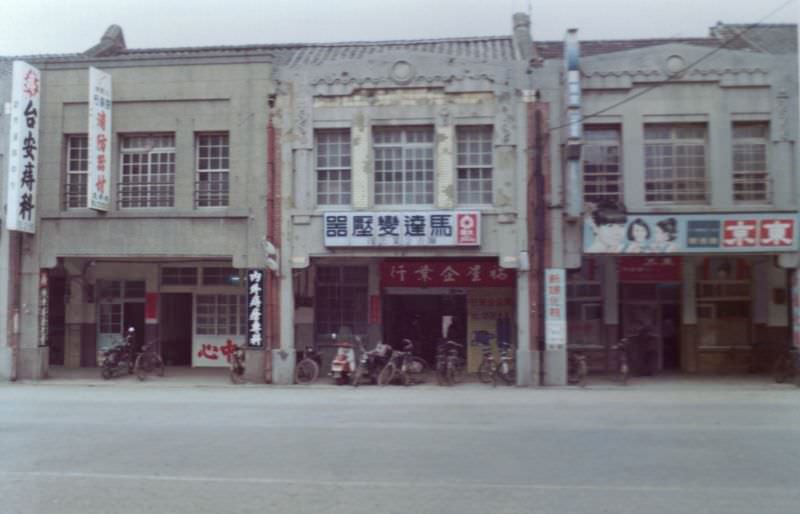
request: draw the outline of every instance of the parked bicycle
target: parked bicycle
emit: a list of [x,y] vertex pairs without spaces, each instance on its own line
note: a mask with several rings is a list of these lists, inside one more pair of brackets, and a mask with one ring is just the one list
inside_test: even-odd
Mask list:
[[513,385],[516,381],[516,375],[515,362],[512,355],[510,342],[502,341],[498,343],[499,357],[499,361],[493,372],[492,379],[493,385],[496,387],[499,378],[508,385]]
[[158,346],[157,341],[151,341],[144,344],[141,351],[136,358],[134,366],[134,371],[138,379],[144,381],[147,375],[153,373],[160,377],[164,377],[164,365],[163,360],[157,350]]
[[627,385],[630,372],[628,357],[629,340],[626,338],[622,338],[614,348],[618,354],[618,369],[620,381],[622,385]]
[[780,354],[776,358],[773,364],[772,369],[773,377],[776,383],[784,383],[793,381],[796,386],[800,388],[800,369],[797,368],[800,366],[800,351],[790,343],[782,345]]
[[229,357],[229,374],[231,382],[235,384],[241,384],[245,382],[244,374],[245,372],[245,352],[244,347],[240,345],[236,345],[234,350]]
[[377,381],[378,385],[383,386],[396,382],[406,386],[422,383],[422,376],[425,371],[426,365],[423,359],[413,356],[414,344],[408,339],[403,339],[401,342],[403,350],[392,350],[389,361],[379,374]]
[[317,380],[320,368],[319,361],[319,354],[311,345],[307,345],[304,349],[302,359],[296,364],[294,376],[296,384],[308,384]]
[[451,340],[443,340],[437,347],[437,358],[436,371],[438,384],[450,386],[462,382],[465,373],[466,363],[465,359],[461,355],[461,351],[463,345]]
[[388,362],[392,353],[392,346],[379,341],[373,350],[367,351],[363,344],[358,339],[360,355],[357,367],[353,379],[353,387],[359,387],[364,379],[368,379],[371,383],[376,384],[380,373],[384,368]]
[[577,351],[568,352],[568,383],[577,385],[582,388],[587,386],[588,381],[588,361],[587,357],[584,353]]

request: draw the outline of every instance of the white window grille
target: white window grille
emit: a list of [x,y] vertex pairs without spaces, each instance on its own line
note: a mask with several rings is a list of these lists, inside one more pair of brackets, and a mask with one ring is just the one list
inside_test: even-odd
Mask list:
[[616,204],[623,201],[621,157],[621,139],[619,127],[589,127],[584,130],[584,143],[582,151],[583,168],[584,200],[599,205],[611,203]]
[[338,332],[345,326],[354,334],[365,335],[367,331],[368,315],[368,285],[369,269],[365,266],[325,266],[316,268],[316,287],[314,303],[315,312],[316,332],[318,337],[329,337],[331,333]]
[[493,164],[492,126],[476,126],[474,127],[457,127],[456,132],[457,158],[457,180],[458,204],[493,204],[493,198],[492,184]]
[[65,193],[65,203],[67,208],[86,208],[88,195],[87,191],[88,177],[88,136],[84,135],[67,136],[67,169]]
[[149,135],[123,136],[121,148],[121,179],[119,185],[119,204],[121,208],[173,207],[174,203],[175,183],[175,142],[174,135]]
[[376,127],[373,131],[375,178],[375,203],[379,205],[432,205],[434,198],[434,136],[432,127]]
[[197,173],[196,196],[196,207],[223,207],[229,205],[229,135],[222,133],[217,134],[196,134],[196,165]]
[[768,125],[764,123],[738,123],[733,125],[733,172],[732,181],[734,201],[740,203],[766,203],[770,201],[771,188],[767,155]]
[[247,296],[243,294],[197,294],[196,299],[196,333],[202,335],[247,335]]
[[204,267],[202,273],[202,285],[238,285],[242,283],[240,272],[239,269],[223,267]]
[[706,166],[706,128],[701,125],[646,125],[645,130],[645,201],[650,202],[665,202],[681,204],[691,204],[708,203],[708,188]]
[[321,130],[316,133],[317,202],[318,205],[351,205],[351,143],[349,130],[343,130]]

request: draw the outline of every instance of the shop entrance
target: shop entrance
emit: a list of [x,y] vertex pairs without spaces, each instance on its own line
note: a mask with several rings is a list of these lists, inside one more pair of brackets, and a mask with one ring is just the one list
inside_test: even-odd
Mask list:
[[410,339],[415,343],[415,352],[430,364],[434,364],[437,344],[442,336],[443,316],[452,316],[453,322],[448,330],[448,336],[455,341],[465,342],[467,327],[467,309],[466,294],[441,293],[425,294],[410,292],[399,294],[388,294],[384,296],[383,305],[384,332],[383,341],[396,348],[404,337]]
[[623,284],[623,301],[621,305],[622,336],[631,339],[631,363],[634,373],[639,374],[662,371],[676,371],[680,369],[680,341],[678,329],[680,322],[679,318],[680,310],[678,300],[680,289],[679,284]]
[[162,356],[167,366],[189,366],[192,362],[192,317],[193,295],[189,293],[165,293],[160,295],[160,339]]

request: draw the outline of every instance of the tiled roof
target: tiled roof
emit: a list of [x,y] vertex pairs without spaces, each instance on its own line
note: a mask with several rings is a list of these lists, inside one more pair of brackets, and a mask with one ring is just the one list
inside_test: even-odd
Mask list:
[[755,26],[743,24],[724,24],[720,23],[711,29],[712,34],[722,39],[738,36],[751,46],[765,52],[775,54],[797,53],[797,24],[760,24]]
[[[582,56],[592,56],[669,44],[684,44],[711,48],[720,46],[721,42],[718,38],[674,38],[652,39],[580,41],[580,51]],[[563,57],[563,42],[533,42],[539,56],[545,59],[557,59]],[[727,45],[727,48],[738,50],[754,50],[746,41],[736,40]]]

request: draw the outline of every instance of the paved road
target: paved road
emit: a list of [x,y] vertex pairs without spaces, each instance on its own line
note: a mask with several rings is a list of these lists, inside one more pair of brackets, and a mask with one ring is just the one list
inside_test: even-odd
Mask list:
[[74,513],[426,513],[627,514],[689,513],[762,514],[800,512],[800,391],[787,387],[729,390],[703,386],[683,388],[578,390],[487,389],[474,385],[449,390],[431,387],[341,388],[98,387],[51,385],[2,385],[0,393],[0,514]]

